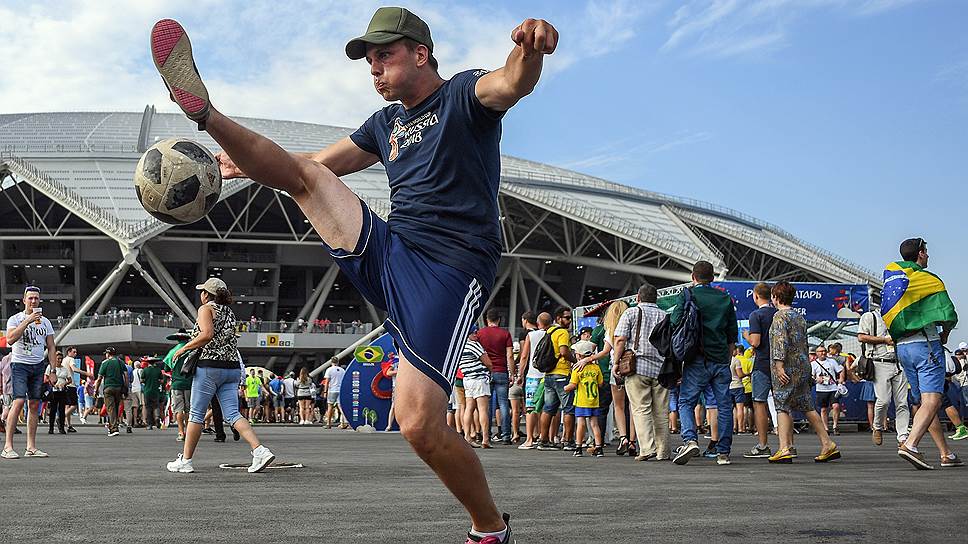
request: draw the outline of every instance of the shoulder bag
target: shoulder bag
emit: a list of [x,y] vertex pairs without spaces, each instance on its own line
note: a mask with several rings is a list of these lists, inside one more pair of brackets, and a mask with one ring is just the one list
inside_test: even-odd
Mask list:
[[[860,380],[871,380],[874,376],[874,366],[872,361],[866,356],[866,343],[861,342],[861,354],[855,363],[853,372]],[[870,312],[873,319],[874,328],[873,326],[873,336],[878,336],[877,319],[876,315]]]
[[192,376],[196,371],[202,350],[202,348],[191,350],[188,354],[184,356],[184,360],[180,371],[183,376]]
[[619,358],[616,367],[616,375],[620,377],[625,378],[636,374],[637,362],[636,348],[638,347],[641,334],[641,324],[643,311],[640,306],[637,310],[637,317],[635,323],[635,338],[631,348],[628,345]]

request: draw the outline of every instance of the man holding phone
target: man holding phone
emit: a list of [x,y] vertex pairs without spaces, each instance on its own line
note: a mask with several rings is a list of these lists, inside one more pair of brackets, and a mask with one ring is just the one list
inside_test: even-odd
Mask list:
[[38,413],[37,408],[43,392],[43,380],[45,349],[48,363],[52,366],[55,355],[54,334],[51,322],[42,315],[40,288],[29,286],[25,288],[23,299],[24,311],[10,317],[7,322],[6,337],[8,345],[12,346],[11,370],[14,400],[8,413],[4,447],[0,455],[3,459],[14,459],[21,457],[13,450],[13,438],[18,418],[25,401],[29,404],[25,457],[48,457],[46,453],[36,448],[35,440],[38,421]]

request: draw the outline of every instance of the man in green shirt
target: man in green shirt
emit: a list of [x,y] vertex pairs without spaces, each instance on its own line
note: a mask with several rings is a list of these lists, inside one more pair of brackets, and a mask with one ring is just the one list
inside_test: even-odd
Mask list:
[[161,370],[156,364],[162,360],[156,357],[150,357],[145,363],[146,365],[142,371],[142,384],[147,416],[147,430],[151,430],[155,428],[160,428],[160,423],[158,417],[158,413],[160,402],[163,377]]
[[[729,364],[738,333],[736,315],[731,297],[726,293],[711,286],[714,276],[713,264],[699,260],[692,269],[693,286],[689,291],[699,310],[702,327],[702,353],[693,361],[684,364],[679,396],[678,412],[681,425],[681,434],[684,444],[676,450],[673,460],[676,464],[683,465],[700,453],[696,428],[695,409],[700,393],[711,387],[719,409],[717,415],[719,436],[716,448],[718,465],[729,465],[733,423],[732,410],[732,400],[729,394],[729,386],[732,379]],[[671,318],[674,327],[683,319],[684,292],[678,296]]]
[[127,385],[127,373],[126,368],[116,356],[114,348],[110,347],[105,350],[105,359],[101,364],[98,371],[98,377],[95,384],[95,390],[103,384],[103,395],[109,422],[108,436],[113,437],[119,435],[118,426],[119,412],[124,391]]
[[184,328],[166,337],[167,340],[177,342],[164,358],[165,366],[171,370],[171,406],[178,428],[178,441],[184,441],[186,427],[191,404],[191,392],[193,375],[183,375],[181,371],[185,357],[175,359],[174,354],[189,341],[190,336]]
[[260,389],[262,385],[262,380],[256,376],[256,371],[254,368],[249,370],[249,374],[245,380],[245,393],[248,410],[248,416],[251,424],[257,421],[259,409],[259,399]]

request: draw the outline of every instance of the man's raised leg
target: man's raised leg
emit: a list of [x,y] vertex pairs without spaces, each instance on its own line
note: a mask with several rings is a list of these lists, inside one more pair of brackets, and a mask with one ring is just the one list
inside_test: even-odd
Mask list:
[[439,385],[417,369],[401,355],[397,385],[397,403],[409,409],[399,411],[397,418],[401,434],[410,444],[419,457],[435,472],[443,483],[464,506],[471,517],[474,530],[484,532],[495,532],[504,530],[505,524],[493,501],[480,460],[466,441],[446,424],[446,407],[448,399]]

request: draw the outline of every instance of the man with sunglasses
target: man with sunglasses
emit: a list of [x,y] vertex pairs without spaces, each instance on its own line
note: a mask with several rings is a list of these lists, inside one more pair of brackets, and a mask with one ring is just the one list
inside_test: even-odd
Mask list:
[[19,415],[23,409],[24,403],[28,402],[27,441],[24,457],[49,457],[46,453],[36,448],[35,440],[38,421],[38,407],[44,387],[43,380],[45,353],[48,364],[53,365],[55,355],[54,332],[51,322],[43,315],[40,307],[41,297],[40,288],[29,286],[25,288],[23,299],[24,311],[11,316],[7,321],[6,338],[8,345],[12,346],[11,370],[14,400],[8,413],[5,437],[5,445],[0,455],[3,459],[16,459],[20,457],[13,449],[13,437]]
[[[937,413],[942,404],[942,397],[946,380],[944,347],[954,323],[947,321],[933,323],[906,335],[895,338],[896,353],[909,383],[913,407],[919,407],[914,415],[912,428],[906,441],[898,446],[898,455],[919,469],[928,470],[935,468],[924,459],[917,446],[926,432],[930,434],[941,454],[941,467],[963,467],[963,462],[948,448]],[[900,264],[917,271],[927,268],[929,259],[927,245],[923,238],[906,239],[900,246],[900,255],[903,260]],[[889,288],[886,281],[885,289]]]

